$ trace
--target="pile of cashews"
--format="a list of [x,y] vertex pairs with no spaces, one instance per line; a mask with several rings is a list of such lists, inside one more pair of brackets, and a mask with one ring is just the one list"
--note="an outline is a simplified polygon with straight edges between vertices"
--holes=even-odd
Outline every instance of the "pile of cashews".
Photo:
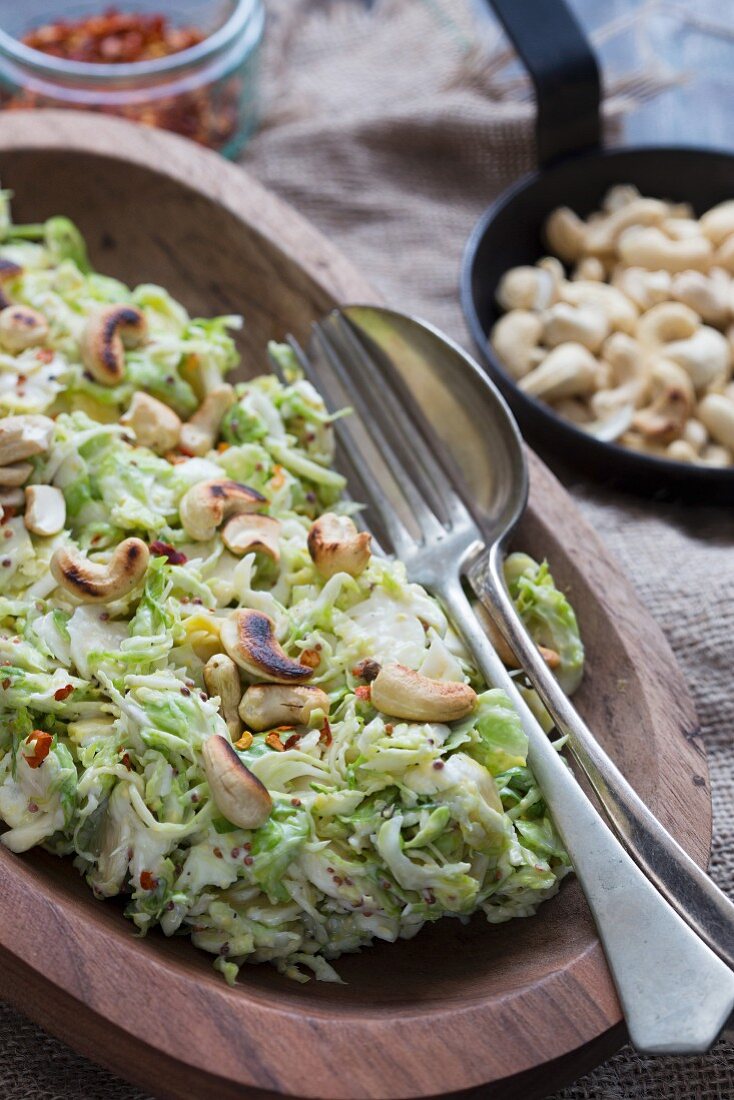
[[555,209],[545,223],[545,238],[551,254],[534,265],[507,270],[498,285],[497,300],[504,312],[491,331],[490,342],[496,356],[522,391],[547,403],[557,413],[599,439],[640,452],[690,464],[722,468],[734,464],[734,200],[724,201],[696,219],[690,206],[642,196],[632,185],[617,185],[608,191],[600,208],[584,220],[566,206]]

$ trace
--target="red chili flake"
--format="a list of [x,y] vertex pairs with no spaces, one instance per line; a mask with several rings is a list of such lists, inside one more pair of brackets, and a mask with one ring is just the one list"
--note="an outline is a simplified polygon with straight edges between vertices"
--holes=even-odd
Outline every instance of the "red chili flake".
[[358,662],[352,669],[352,673],[355,677],[363,680],[367,683],[374,681],[379,673],[381,668],[380,664],[372,658],[364,658]]
[[325,717],[319,736],[319,742],[329,747],[332,743],[332,734],[330,725],[328,719]]
[[303,651],[300,656],[299,663],[314,670],[319,666],[321,658],[318,648],[310,648]]
[[157,556],[163,556],[168,560],[169,564],[176,565],[181,565],[187,562],[187,556],[169,544],[159,540],[155,540],[149,545],[150,552]]
[[31,768],[35,769],[41,766],[48,755],[53,741],[52,736],[46,732],[39,730],[34,730],[26,740],[26,744],[35,746],[32,754],[26,757],[26,761]]
[[27,381],[27,376],[23,374],[20,374],[17,376],[16,387],[24,385]]
[[17,512],[16,508],[10,505],[2,505],[2,518],[0,518],[0,523],[4,524],[16,516]]
[[277,732],[273,731],[266,735],[265,742],[268,746],[275,750],[280,752],[285,751],[285,746],[282,742]]
[[371,697],[371,688],[369,684],[357,686],[355,689],[355,696],[361,700],[366,701],[370,701]]
[[52,349],[48,348],[40,348],[36,351],[35,356],[39,362],[47,364],[53,361],[54,353]]
[[218,847],[213,848],[213,853],[216,858],[221,859],[223,858],[223,854],[221,849]]
[[130,757],[127,751],[122,757],[121,761],[128,771],[132,770],[132,762]]
[[297,732],[292,735],[284,742],[283,746],[284,750],[288,750],[292,748],[297,744],[300,739],[302,735]]
[[90,540],[90,545],[97,545],[101,541],[102,535],[99,533],[95,533]]
[[54,691],[54,699],[57,701],[64,701],[74,690],[74,685],[68,684]]
[[389,737],[390,736],[391,736],[394,730],[394,726],[393,723],[386,723],[385,726],[385,731]]
[[144,870],[140,876],[140,884],[142,889],[148,891],[153,891],[157,885],[157,880],[151,872]]

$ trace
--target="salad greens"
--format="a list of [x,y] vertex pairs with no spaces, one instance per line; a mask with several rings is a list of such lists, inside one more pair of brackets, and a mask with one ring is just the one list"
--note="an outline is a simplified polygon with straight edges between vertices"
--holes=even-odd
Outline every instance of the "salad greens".
[[[287,349],[274,344],[270,353],[287,367],[287,385],[268,374],[238,385],[214,445],[204,455],[156,454],[118,422],[138,390],[161,400],[186,420],[239,361],[231,333],[240,318],[194,319],[160,287],[145,285],[133,289],[91,270],[82,236],[66,218],[53,218],[41,226],[13,226],[4,192],[0,212],[0,256],[22,270],[2,287],[10,302],[39,310],[49,327],[42,347],[0,351],[0,415],[48,415],[54,423],[50,446],[32,457],[28,485],[53,485],[64,494],[65,529],[45,538],[27,530],[21,508],[6,507],[0,529],[0,819],[6,826],[0,841],[17,854],[37,845],[71,857],[98,898],[125,894],[127,915],[142,934],[157,925],[167,935],[184,934],[216,957],[216,967],[232,982],[243,962],[269,961],[293,979],[340,980],[330,962],[373,941],[413,937],[426,921],[481,912],[492,923],[530,914],[557,890],[570,865],[527,762],[527,740],[505,693],[486,688],[437,601],[407,579],[402,563],[372,555],[362,573],[319,574],[308,547],[309,529],[328,509],[348,516],[356,507],[342,498],[344,479],[333,470],[333,421],[316,391],[295,370]],[[284,730],[240,731],[236,756],[268,791],[273,808],[259,828],[238,829],[218,809],[204,771],[201,748],[212,736],[233,737],[203,679],[208,659],[222,651],[221,626],[240,607],[269,615],[284,653],[314,670],[309,682],[329,695],[328,716],[317,708],[305,724]],[[195,542],[182,524],[179,504],[192,485],[219,477],[243,483],[267,498],[266,513],[279,521],[277,559],[258,548],[236,555],[220,536]],[[514,553],[505,566],[511,594],[533,638],[556,653],[559,681],[571,692],[582,675],[583,651],[574,613],[544,564]],[[433,679],[469,682],[478,692],[472,713],[452,723],[406,721],[375,710],[360,664],[398,662]],[[59,548],[70,547],[102,563],[131,535],[153,549],[142,581],[110,602],[85,602],[57,583],[49,568]],[[83,365],[81,347],[88,318],[102,306],[122,303],[139,309],[147,324],[147,340],[125,351],[124,378],[104,386]],[[262,678],[240,668],[241,690]]]

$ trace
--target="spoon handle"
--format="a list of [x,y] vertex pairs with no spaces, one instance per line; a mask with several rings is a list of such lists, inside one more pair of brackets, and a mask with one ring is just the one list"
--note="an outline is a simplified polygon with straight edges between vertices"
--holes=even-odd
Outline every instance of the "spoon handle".
[[529,741],[528,762],[535,775],[572,862],[594,918],[623,1009],[631,1041],[641,1051],[652,1053],[694,1053],[706,1050],[715,1041],[734,1008],[734,973],[715,955],[659,893],[614,836],[536,720],[489,641],[462,588],[459,577],[449,573],[434,587],[488,682],[504,689],[516,707]]
[[524,627],[509,596],[503,577],[501,547],[497,544],[473,566],[469,578],[473,588],[505,637],[561,733],[567,736],[571,751],[589,780],[612,826],[626,848],[648,877],[685,920],[730,967],[734,968],[734,905],[663,827],[640,798],[601,746],[555,679]]

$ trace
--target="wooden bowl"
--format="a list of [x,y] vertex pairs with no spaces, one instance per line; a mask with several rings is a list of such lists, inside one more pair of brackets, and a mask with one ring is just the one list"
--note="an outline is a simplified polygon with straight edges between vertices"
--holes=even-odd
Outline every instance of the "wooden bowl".
[[[211,959],[184,939],[136,938],[115,902],[97,902],[69,863],[37,852],[19,859],[0,851],[0,993],[79,1051],[162,1097],[188,1098],[290,1095],[309,1098],[420,1097],[474,1090],[491,1081],[493,1097],[542,1095],[608,1054],[624,1040],[619,1006],[582,893],[573,879],[534,918],[492,927],[479,918],[466,925],[445,919],[404,944],[381,945],[338,961],[345,985],[291,983],[267,966],[246,967],[233,990],[212,970]],[[245,373],[262,371],[266,341],[290,331],[304,338],[310,323],[336,302],[377,300],[367,284],[327,241],[241,171],[173,136],[79,114],[39,112],[0,116],[0,172],[4,186],[14,189],[16,218],[36,221],[62,211],[80,223],[97,267],[129,282],[160,281],[195,314],[243,311],[247,322],[241,341]],[[533,554],[549,557],[557,578],[573,595],[588,650],[588,675],[578,698],[582,710],[640,793],[696,860],[705,866],[710,846],[710,804],[706,765],[690,697],[665,639],[570,499],[539,461],[532,461],[531,505],[516,542]]]

